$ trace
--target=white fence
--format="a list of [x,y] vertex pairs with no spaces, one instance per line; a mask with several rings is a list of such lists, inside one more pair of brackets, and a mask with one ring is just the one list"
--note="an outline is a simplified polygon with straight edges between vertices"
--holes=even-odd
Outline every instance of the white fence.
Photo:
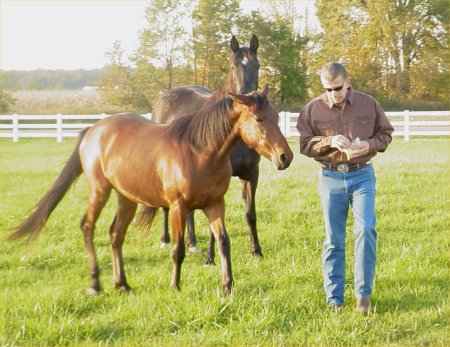
[[[11,138],[16,142],[19,138],[36,137],[53,137],[60,143],[64,137],[76,137],[81,129],[91,126],[96,121],[109,116],[105,114],[97,115],[59,115],[0,115],[0,137]],[[387,115],[395,129],[393,136],[403,136],[405,140],[409,140],[413,136],[450,136],[450,111],[404,111],[402,112],[386,112]],[[296,125],[298,113],[283,112],[280,112],[280,127],[283,133],[286,137],[295,136],[299,136]],[[143,115],[151,120],[151,113]]]
[[[406,110],[401,112],[385,112],[395,130],[394,131],[393,136],[403,136],[406,141],[410,139],[413,136],[450,136],[450,111],[410,111]],[[284,135],[288,137],[291,136],[299,136],[296,126],[298,115],[298,113],[280,112],[280,126]]]

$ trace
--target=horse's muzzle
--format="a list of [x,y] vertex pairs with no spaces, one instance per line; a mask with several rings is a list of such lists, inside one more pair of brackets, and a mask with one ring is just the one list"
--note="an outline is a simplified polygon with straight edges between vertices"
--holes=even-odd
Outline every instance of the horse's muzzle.
[[275,165],[278,170],[283,170],[289,167],[293,157],[292,153],[288,154],[283,153],[277,158],[276,162],[274,162]]

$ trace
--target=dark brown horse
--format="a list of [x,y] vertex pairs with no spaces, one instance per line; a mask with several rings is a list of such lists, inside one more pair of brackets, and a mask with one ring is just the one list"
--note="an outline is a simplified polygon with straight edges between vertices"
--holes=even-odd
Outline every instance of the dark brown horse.
[[[230,93],[243,94],[257,90],[259,65],[257,54],[259,42],[254,34],[248,47],[240,47],[237,39],[233,36],[230,42],[231,52],[228,76],[225,85],[213,93],[207,88],[199,86],[174,88],[163,94],[155,105],[152,116],[153,120],[160,123],[169,123],[173,120],[185,114],[186,109],[193,112],[226,96]],[[262,251],[259,243],[256,222],[255,196],[258,182],[260,156],[255,150],[248,147],[240,138],[231,151],[230,156],[232,168],[232,175],[240,178],[242,186],[242,195],[246,210],[245,215],[251,242],[251,254],[262,257]],[[188,216],[188,242],[191,251],[197,252],[193,213]],[[163,246],[168,245],[170,241],[168,227],[168,210],[164,208],[164,228],[161,240]],[[206,259],[206,263],[213,263],[214,255],[214,237],[210,232],[210,239]]]
[[129,223],[133,220],[138,202],[144,205],[148,224],[151,225],[157,207],[169,208],[174,248],[172,255],[173,261],[172,288],[179,288],[181,267],[185,254],[184,233],[187,215],[195,209],[202,209],[207,217],[217,242],[222,266],[222,281],[224,293],[229,293],[233,282],[230,255],[230,245],[224,224],[224,197],[229,185],[232,171],[228,155],[236,141],[241,137],[245,143],[270,160],[278,170],[286,169],[294,156],[278,126],[278,114],[266,99],[267,87],[260,93],[252,93],[225,98],[195,114],[179,118],[169,125],[152,123],[140,115],[130,114],[115,115],[100,121],[80,135],[76,148],[54,184],[44,197],[40,200],[32,214],[8,238],[12,240],[30,234],[32,238],[37,237],[52,212],[79,174],[85,173],[89,194],[89,204],[81,225],[87,250],[90,276],[89,293],[96,293],[100,290],[99,273],[93,240],[95,224],[113,189],[117,192],[118,200],[117,212],[109,230],[112,248],[114,280],[117,288],[126,291],[130,290],[125,275],[122,254],[122,247]]

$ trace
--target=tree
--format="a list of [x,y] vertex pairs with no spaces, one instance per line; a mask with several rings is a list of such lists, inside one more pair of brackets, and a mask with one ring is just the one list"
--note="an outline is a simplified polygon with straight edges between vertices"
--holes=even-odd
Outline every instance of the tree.
[[234,0],[200,0],[192,15],[193,21],[194,61],[193,60],[195,78],[194,83],[214,89],[218,88],[223,85],[228,69],[228,57],[230,53],[229,44],[233,31],[236,30],[237,23],[241,15],[238,1]]
[[[331,60],[339,60],[347,64],[353,78],[352,83],[362,90],[379,92],[392,99],[426,99],[425,86],[432,81],[440,83],[448,80],[448,20],[448,2],[432,0],[399,0],[393,1],[375,0],[371,1],[357,0],[343,0],[338,3],[330,0],[316,0],[317,14],[324,33],[321,39],[321,49],[315,53],[322,57],[322,63]],[[430,80],[430,73],[434,77]]]
[[136,77],[133,69],[125,64],[123,61],[123,56],[124,52],[119,41],[115,41],[112,51],[107,53],[111,63],[105,68],[103,73],[100,77],[96,84],[102,98],[107,104],[123,106],[129,111],[134,111],[139,112],[146,111],[150,111],[150,105],[148,101],[140,90],[136,83]]
[[7,76],[2,72],[0,72],[0,113],[4,114],[10,112],[15,103],[15,99],[8,93],[4,90],[4,88],[6,84],[6,80]]
[[140,45],[133,59],[139,67],[145,70],[151,69],[150,65],[155,68],[162,68],[165,72],[166,78],[160,79],[159,82],[164,89],[171,89],[178,81],[177,77],[174,73],[179,66],[184,65],[186,57],[190,55],[190,38],[186,28],[189,21],[190,9],[190,1],[176,0],[152,0],[146,10],[146,16],[148,27],[141,32],[140,41]]
[[[251,32],[258,36],[260,43],[258,54],[261,63],[260,74],[260,83],[268,83],[272,87],[271,94],[271,101],[278,108],[285,110],[298,110],[306,99],[307,95],[307,83],[305,57],[307,40],[295,31],[294,25],[295,19],[288,20],[280,13],[284,13],[282,4],[276,7],[277,2],[271,2],[271,8],[272,18],[268,18],[258,11],[253,11],[250,16],[244,18],[240,23],[241,31]],[[293,14],[291,18],[296,18]]]

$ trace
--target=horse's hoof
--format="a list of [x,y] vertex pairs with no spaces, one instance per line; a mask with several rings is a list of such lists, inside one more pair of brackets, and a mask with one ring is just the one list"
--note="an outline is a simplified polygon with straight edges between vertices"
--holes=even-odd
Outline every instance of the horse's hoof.
[[208,257],[207,259],[206,257],[205,265],[209,266],[210,265],[216,265],[214,261],[214,259]]
[[168,243],[162,242],[160,246],[161,249],[165,249],[169,247],[171,245]]
[[115,286],[115,288],[121,292],[125,293],[129,293],[131,292],[131,288],[126,284],[120,284],[116,283]]
[[227,285],[224,285],[223,288],[223,295],[225,296],[229,296],[233,293],[232,292],[231,286]]
[[179,284],[173,284],[172,282],[171,287],[171,289],[178,292],[181,291],[181,288]]
[[258,251],[251,251],[251,255],[257,258],[263,258],[263,254],[261,250],[256,250]]
[[97,289],[90,287],[88,287],[86,291],[87,294],[91,296],[95,296],[99,294],[100,291]]
[[201,252],[199,248],[195,246],[193,246],[189,248],[189,253],[194,254],[200,254]]

